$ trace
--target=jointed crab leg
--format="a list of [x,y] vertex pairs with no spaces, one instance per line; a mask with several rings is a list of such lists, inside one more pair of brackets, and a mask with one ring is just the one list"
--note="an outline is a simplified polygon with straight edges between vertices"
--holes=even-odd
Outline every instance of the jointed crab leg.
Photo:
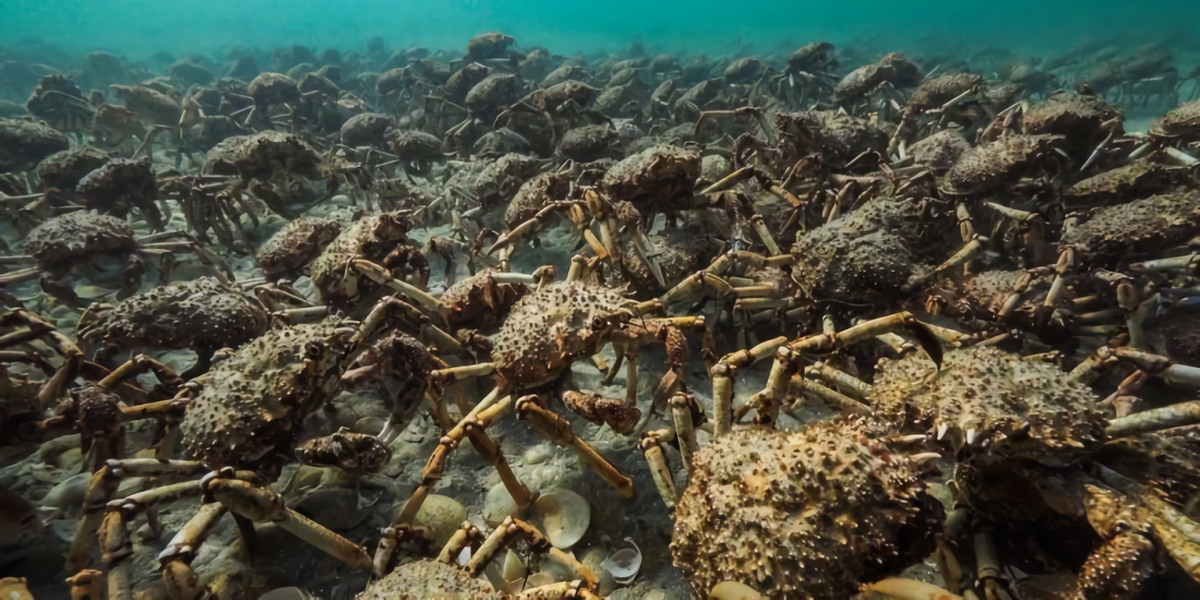
[[750,365],[772,354],[778,348],[787,342],[787,338],[782,336],[745,350],[741,350],[724,356],[710,370],[713,388],[714,416],[714,434],[718,436],[729,434],[732,430],[732,410],[733,382],[737,375],[737,369]]
[[[669,511],[673,511],[680,495],[677,490],[662,448],[663,444],[671,442],[675,438],[676,432],[669,427],[658,430],[646,432],[642,437],[637,446],[639,450],[643,453],[660,496]],[[680,443],[681,450],[684,445]]]
[[632,481],[620,472],[583,440],[574,435],[570,422],[541,405],[537,397],[532,395],[520,398],[516,405],[518,419],[529,421],[533,426],[557,445],[572,447],[580,458],[599,473],[622,496],[632,498],[635,492]]
[[1111,420],[1106,430],[1106,434],[1111,438],[1116,438],[1200,423],[1200,401],[1191,401],[1143,411],[1126,416]]
[[373,572],[373,563],[366,549],[329,530],[287,507],[280,496],[271,489],[233,478],[218,476],[205,481],[205,492],[226,506],[233,512],[257,522],[273,522],[290,533],[355,568]]
[[189,600],[202,597],[209,592],[206,586],[201,585],[198,577],[191,565],[203,542],[219,521],[229,510],[221,503],[203,504],[200,509],[170,541],[167,548],[158,556],[163,581],[171,598]]
[[1179,364],[1166,357],[1127,347],[1119,347],[1112,352],[1119,359],[1129,361],[1148,373],[1159,377],[1169,383],[1177,383],[1200,388],[1200,367],[1195,367]]

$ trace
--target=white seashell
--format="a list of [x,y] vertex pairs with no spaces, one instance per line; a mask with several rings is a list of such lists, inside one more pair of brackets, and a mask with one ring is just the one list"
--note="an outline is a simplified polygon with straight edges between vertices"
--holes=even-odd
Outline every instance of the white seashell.
[[603,561],[601,566],[610,572],[618,583],[625,585],[631,583],[638,573],[642,562],[642,555],[640,550],[630,537],[625,539],[633,548],[624,548],[615,552]]
[[485,523],[491,527],[496,527],[506,518],[519,512],[519,508],[503,483],[501,482],[493,486],[486,495],[482,513]]
[[570,548],[584,536],[590,524],[591,510],[587,500],[575,492],[565,489],[560,489],[540,496],[534,503],[534,511],[536,524],[556,548],[563,549]]
[[539,572],[531,575],[526,579],[525,586],[526,590],[555,583],[554,577],[550,574],[545,572]]

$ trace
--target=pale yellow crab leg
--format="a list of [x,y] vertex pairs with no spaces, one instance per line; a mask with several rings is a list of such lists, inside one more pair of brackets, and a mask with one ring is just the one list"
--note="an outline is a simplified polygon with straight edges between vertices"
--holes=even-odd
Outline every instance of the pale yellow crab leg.
[[982,251],[987,238],[977,235],[951,257],[934,269],[921,275],[912,277],[904,286],[904,291],[912,291],[921,287],[930,280],[959,266],[965,265],[975,256]]
[[1110,438],[1116,438],[1156,431],[1200,423],[1200,401],[1190,401],[1158,408],[1150,409],[1111,420],[1106,430],[1106,435]]
[[700,271],[686,278],[658,299],[659,303],[666,306],[707,289],[713,290],[717,299],[722,299],[733,293],[733,287],[718,275],[705,271]]
[[455,531],[440,552],[437,559],[445,564],[456,566],[459,555],[468,547],[472,548],[472,556],[476,553],[486,538],[479,529],[468,521],[464,521],[459,529]]
[[1168,383],[1181,384],[1193,387],[1200,387],[1200,368],[1176,363],[1167,357],[1127,347],[1113,349],[1113,353],[1117,359],[1130,362],[1151,375],[1159,377]]
[[592,447],[573,433],[571,423],[555,413],[548,410],[538,402],[537,396],[524,396],[517,401],[516,407],[518,419],[528,421],[539,431],[557,445],[571,447],[581,459],[599,474],[622,496],[632,498],[635,492],[632,481],[621,473]]
[[716,436],[728,435],[732,430],[732,410],[733,384],[739,369],[753,364],[775,353],[776,349],[787,343],[787,338],[782,336],[760,344],[752,348],[738,351],[724,356],[709,370],[712,382],[714,409],[714,432]]
[[546,555],[553,561],[563,565],[570,569],[573,575],[583,580],[587,589],[596,589],[599,579],[592,571],[577,560],[573,556],[554,547],[546,536],[533,525],[525,521],[509,516],[487,538],[479,549],[464,568],[468,575],[472,577],[478,576],[505,546],[516,537],[523,538],[533,552]]
[[692,457],[700,448],[696,436],[693,412],[700,413],[700,409],[693,395],[678,391],[669,401],[675,426],[675,430],[679,443],[680,455],[686,471],[690,477],[692,470]]
[[415,300],[425,308],[437,312],[440,306],[437,300],[426,292],[406,282],[392,276],[385,268],[367,260],[357,259],[352,261],[352,266],[362,274],[377,283],[398,291]]
[[67,555],[67,567],[70,572],[75,572],[87,567],[91,560],[91,544],[104,516],[104,512],[111,497],[116,491],[121,479],[128,477],[146,477],[173,474],[184,476],[194,476],[206,470],[202,463],[195,461],[160,461],[156,459],[127,459],[125,460],[110,460],[91,476],[82,506],[82,513],[77,524],[75,534]]
[[333,532],[287,507],[283,500],[274,490],[237,479],[218,476],[205,480],[205,492],[237,514],[259,523],[271,522],[275,524],[304,541],[357,569],[373,572],[373,563],[366,549]]
[[540,210],[531,218],[519,224],[510,231],[505,233],[494,243],[484,251],[484,255],[491,255],[499,249],[513,244],[527,234],[535,230],[539,225],[547,220],[554,212],[572,209],[574,207],[578,207],[579,203],[574,201],[557,201],[549,204]]
[[671,442],[675,437],[675,431],[669,427],[644,433],[637,446],[642,453],[650,469],[651,475],[660,496],[669,511],[673,511],[680,495],[677,490],[665,456],[662,449],[662,444]]
[[804,369],[804,375],[818,378],[836,387],[837,390],[860,401],[866,401],[871,391],[872,386],[851,375],[833,367],[822,361],[818,361]]
[[166,548],[158,556],[163,582],[171,598],[180,599],[203,598],[209,591],[200,581],[191,564],[199,552],[202,544],[228,510],[223,504],[215,502],[202,505],[199,510],[171,540]]

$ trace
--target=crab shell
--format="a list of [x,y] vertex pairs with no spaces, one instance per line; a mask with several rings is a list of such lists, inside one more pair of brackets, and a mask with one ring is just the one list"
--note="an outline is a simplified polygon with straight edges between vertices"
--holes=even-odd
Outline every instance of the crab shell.
[[1000,457],[1029,459],[1051,467],[1072,464],[1095,452],[1104,441],[1107,419],[1097,407],[1099,400],[1087,386],[1072,380],[1054,365],[1022,358],[987,346],[976,346],[946,353],[940,369],[926,358],[913,356],[884,363],[871,392],[873,413],[891,422],[934,433],[937,439],[960,451],[966,446]]
[[413,224],[409,218],[398,212],[365,217],[355,222],[333,241],[310,265],[311,278],[325,304],[345,310],[352,310],[359,306],[364,298],[369,300],[383,289],[381,285],[362,275],[352,267],[352,262],[357,259],[379,262],[400,244],[408,243],[407,233]]
[[256,263],[265,278],[269,281],[277,281],[282,278],[296,278],[302,275],[308,264],[317,257],[328,244],[339,236],[342,226],[336,219],[324,219],[309,217],[301,217],[287,223],[260,247],[255,257]]
[[799,235],[792,251],[798,261],[791,277],[808,298],[824,300],[843,300],[853,302],[890,301],[899,293],[914,273],[914,266],[905,243],[895,232],[911,229],[903,225],[916,213],[915,205],[908,202],[881,198],[872,200],[858,209],[822,226]]
[[1150,134],[1161,137],[1183,137],[1192,138],[1200,134],[1200,99],[1184,104],[1168,112],[1160,119],[1155,120],[1150,127]]
[[493,346],[492,356],[497,371],[510,387],[531,388],[554,381],[578,358],[592,354],[606,338],[608,321],[615,311],[631,303],[612,290],[579,282],[556,282],[527,295],[515,304],[498,332],[491,339]]
[[48,219],[30,231],[23,246],[24,252],[42,264],[72,261],[100,254],[128,253],[137,250],[138,244],[133,230],[125,220],[99,214],[94,211],[78,211]]
[[1065,225],[1059,247],[1072,246],[1078,254],[1077,260],[1087,267],[1110,268],[1118,262],[1160,257],[1157,252],[1189,241],[1200,229],[1200,192],[1160,195],[1100,209],[1089,215],[1086,221]]
[[114,305],[93,303],[80,318],[78,334],[81,338],[90,342],[99,341],[126,349],[138,347],[169,349],[193,347],[213,350],[226,347],[236,347],[262,334],[268,326],[268,315],[259,303],[245,294],[239,287],[222,283],[213,277],[202,277],[195,280],[176,282],[134,295]]
[[951,195],[967,195],[981,193],[1020,178],[1024,172],[1062,143],[1063,135],[1008,135],[989,143],[974,147],[964,152],[947,173],[939,187],[943,193]]
[[765,427],[742,428],[712,441],[693,455],[691,476],[676,509],[671,549],[674,562],[701,595],[723,580],[747,583],[772,598],[844,598],[856,594],[859,585],[888,577],[923,559],[934,548],[936,535],[942,530],[943,510],[939,502],[929,495],[909,461],[880,442],[881,427],[869,422],[851,420],[835,423],[818,423],[791,433]]
[[469,598],[481,600],[488,600],[506,597],[496,592],[486,579],[476,579],[469,576],[465,570],[434,560],[424,559],[403,564],[383,578],[374,582],[361,594],[357,596],[357,600],[421,600],[427,598]]
[[181,426],[185,451],[212,470],[228,466],[265,472],[272,480],[289,455],[304,420],[317,411],[341,388],[340,379],[346,368],[347,353],[344,340],[352,330],[338,329],[336,320],[329,319],[315,324],[305,324],[271,331],[243,346],[226,359],[216,363],[205,377],[205,385],[190,403]]
[[691,192],[700,175],[701,157],[698,152],[666,144],[661,144],[621,160],[611,167],[600,182],[600,188],[614,200],[625,200],[637,203],[637,199],[649,200],[657,204],[665,204],[676,195],[685,192]]

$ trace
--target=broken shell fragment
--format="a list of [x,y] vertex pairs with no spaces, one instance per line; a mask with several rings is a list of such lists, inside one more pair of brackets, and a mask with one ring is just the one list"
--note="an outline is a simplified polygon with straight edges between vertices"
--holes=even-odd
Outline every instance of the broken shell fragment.
[[534,511],[537,524],[556,548],[563,549],[570,548],[584,536],[590,524],[591,510],[587,500],[575,492],[565,489],[560,489],[540,496],[534,503]]
[[633,547],[620,549],[608,557],[600,566],[609,571],[620,585],[627,585],[632,582],[638,573],[642,562],[642,553],[630,537],[624,539]]

